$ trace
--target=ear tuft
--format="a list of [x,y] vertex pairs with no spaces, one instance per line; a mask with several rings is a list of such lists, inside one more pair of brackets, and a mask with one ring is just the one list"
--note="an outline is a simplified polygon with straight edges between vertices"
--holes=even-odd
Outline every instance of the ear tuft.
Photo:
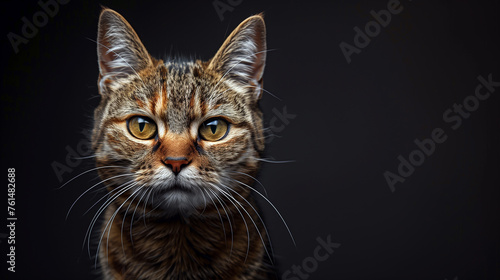
[[120,78],[126,77],[133,74],[137,75],[139,71],[151,65],[152,63],[151,58],[146,49],[133,29],[127,21],[118,13],[113,10],[103,7],[99,19],[97,44],[99,68],[102,80],[109,80],[114,81]]
[[216,54],[210,62],[209,67],[214,70],[222,74],[224,78],[228,78],[236,81],[244,86],[257,87],[257,92],[260,96],[262,82],[262,78],[265,65],[266,55],[266,32],[264,20],[262,14],[258,14],[250,17],[244,21],[230,34]]

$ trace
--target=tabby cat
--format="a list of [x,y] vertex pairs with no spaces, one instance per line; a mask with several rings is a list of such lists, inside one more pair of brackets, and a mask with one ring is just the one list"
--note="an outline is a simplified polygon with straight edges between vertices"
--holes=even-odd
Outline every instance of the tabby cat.
[[213,58],[207,61],[172,59],[160,60],[152,57],[128,22],[117,12],[104,8],[100,14],[97,39],[99,71],[98,85],[101,98],[99,106],[95,109],[92,141],[98,172],[109,194],[98,244],[99,258],[104,279],[275,279],[267,233],[253,197],[258,190],[252,187],[264,148],[263,119],[258,104],[262,94],[263,73],[266,57],[265,26],[262,15],[251,16],[240,24],[228,37]]

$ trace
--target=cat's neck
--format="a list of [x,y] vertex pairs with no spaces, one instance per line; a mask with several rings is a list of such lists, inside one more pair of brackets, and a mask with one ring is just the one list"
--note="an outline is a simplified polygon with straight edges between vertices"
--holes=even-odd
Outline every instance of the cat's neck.
[[[137,214],[132,222],[132,215],[121,209],[117,211],[119,204],[114,204],[107,209],[106,220],[110,219],[116,213],[114,220],[110,225],[109,240],[107,230],[103,232],[103,240],[101,248],[101,263],[115,279],[137,279],[139,274],[144,279],[169,279],[166,275],[185,275],[185,279],[269,279],[267,275],[267,264],[261,260],[267,259],[265,246],[266,233],[257,213],[253,211],[245,210],[228,201],[224,207],[207,206],[198,213],[186,217],[181,215],[166,217],[153,210],[145,217]],[[126,278],[121,278],[117,275],[127,275]],[[255,206],[250,198],[248,202]],[[239,278],[244,274],[246,278]]]

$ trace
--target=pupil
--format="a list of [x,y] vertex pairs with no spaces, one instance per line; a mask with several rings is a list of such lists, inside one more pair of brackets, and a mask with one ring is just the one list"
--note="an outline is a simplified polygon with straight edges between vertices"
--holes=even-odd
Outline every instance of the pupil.
[[143,132],[146,125],[146,122],[144,120],[140,119],[139,122],[139,126],[140,132]]
[[217,130],[217,126],[215,125],[211,125],[210,127],[213,134],[215,134],[216,130]]

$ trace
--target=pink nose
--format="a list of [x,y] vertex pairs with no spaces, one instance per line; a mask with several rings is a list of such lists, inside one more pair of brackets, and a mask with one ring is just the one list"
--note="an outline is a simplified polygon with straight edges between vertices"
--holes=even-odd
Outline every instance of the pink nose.
[[185,157],[168,157],[163,161],[166,166],[171,169],[174,174],[177,175],[185,166],[189,165],[190,161]]

